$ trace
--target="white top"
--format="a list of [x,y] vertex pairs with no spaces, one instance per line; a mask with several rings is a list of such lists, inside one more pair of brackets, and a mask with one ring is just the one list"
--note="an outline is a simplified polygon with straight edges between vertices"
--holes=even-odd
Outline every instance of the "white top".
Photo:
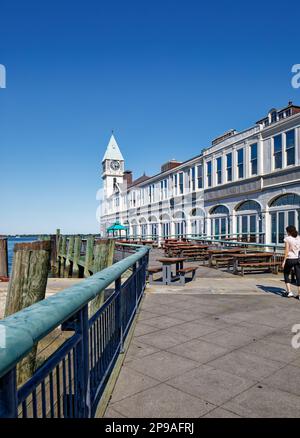
[[287,258],[290,259],[296,259],[298,258],[298,254],[300,250],[300,238],[299,234],[296,238],[289,236],[284,239],[284,242],[288,244],[288,254]]
[[117,143],[115,138],[113,134],[112,134],[102,161],[102,162],[106,160],[117,160],[124,161],[124,159]]

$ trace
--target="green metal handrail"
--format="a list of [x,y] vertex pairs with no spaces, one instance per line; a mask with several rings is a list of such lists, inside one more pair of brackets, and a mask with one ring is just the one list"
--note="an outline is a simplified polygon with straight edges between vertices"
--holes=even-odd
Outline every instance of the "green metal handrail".
[[136,248],[137,252],[84,280],[76,285],[66,289],[58,294],[45,299],[10,316],[0,321],[0,336],[5,335],[5,348],[0,348],[0,378],[2,377],[15,367],[17,363],[29,353],[33,346],[57,327],[70,318],[86,305],[131,267],[149,252],[148,246],[129,245]]

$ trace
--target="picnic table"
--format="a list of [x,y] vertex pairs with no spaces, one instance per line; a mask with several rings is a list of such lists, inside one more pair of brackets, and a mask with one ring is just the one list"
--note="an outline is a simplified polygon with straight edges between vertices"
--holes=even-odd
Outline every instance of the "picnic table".
[[277,274],[278,272],[278,268],[281,263],[271,259],[275,257],[273,252],[251,252],[253,253],[235,254],[232,255],[233,261],[233,273],[238,274],[240,269],[242,277],[244,274],[245,270],[257,270],[262,268],[264,269],[268,268],[270,270],[274,269]]
[[242,248],[236,247],[235,248],[223,249],[211,249],[207,251],[208,255],[208,261],[209,267],[213,267],[213,263],[214,259],[217,263],[217,259],[224,259],[222,260],[228,262],[230,258],[231,259],[234,254],[238,254],[243,251],[246,251]]

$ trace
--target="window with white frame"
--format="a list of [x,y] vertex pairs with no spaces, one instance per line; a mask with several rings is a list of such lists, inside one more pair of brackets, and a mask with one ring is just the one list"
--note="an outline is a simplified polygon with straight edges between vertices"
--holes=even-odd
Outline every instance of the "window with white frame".
[[160,181],[160,200],[162,200],[167,199],[167,195],[168,181],[169,180],[165,179]]
[[221,184],[222,182],[222,157],[218,157],[216,160],[216,172],[217,180],[217,184]]
[[285,133],[286,145],[286,164],[287,166],[294,165],[295,163],[295,131],[294,129]]
[[251,175],[257,175],[258,169],[258,148],[257,143],[253,143],[255,144],[250,145],[250,161],[251,167],[250,172],[251,170]]
[[232,180],[232,153],[228,153],[226,156],[226,170],[227,182],[231,182]]
[[190,170],[190,189],[191,191],[195,191],[196,187],[196,168],[193,166]]
[[202,189],[203,187],[203,167],[202,165],[198,165],[197,168],[197,185],[198,189]]
[[273,165],[274,169],[281,169],[282,167],[282,135],[280,134],[273,138]]
[[211,187],[212,183],[212,162],[210,161],[208,162],[207,163],[207,186],[210,187]]
[[173,195],[175,196],[177,195],[178,187],[178,176],[179,175],[175,174],[173,176]]
[[240,179],[244,177],[244,149],[242,148],[238,150],[237,151],[237,162],[238,178]]
[[182,171],[180,174],[179,172],[179,194],[183,194],[184,192],[184,175]]

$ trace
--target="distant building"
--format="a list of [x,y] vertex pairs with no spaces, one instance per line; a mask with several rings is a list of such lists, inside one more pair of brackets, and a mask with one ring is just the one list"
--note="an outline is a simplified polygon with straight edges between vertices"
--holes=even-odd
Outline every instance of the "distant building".
[[241,132],[232,129],[216,139],[198,155],[184,162],[173,160],[163,165],[160,172],[153,176],[143,176],[133,181],[131,172],[125,170],[124,159],[113,134],[102,161],[103,169],[104,196],[102,207],[101,232],[105,233],[106,228],[117,221],[128,226],[132,236],[139,237],[154,236],[163,238],[172,235],[208,235],[216,238],[233,236],[239,236],[246,240],[268,243],[283,243],[286,225],[293,224],[300,228],[300,107],[290,102],[287,106],[279,110],[273,109],[253,126]]

